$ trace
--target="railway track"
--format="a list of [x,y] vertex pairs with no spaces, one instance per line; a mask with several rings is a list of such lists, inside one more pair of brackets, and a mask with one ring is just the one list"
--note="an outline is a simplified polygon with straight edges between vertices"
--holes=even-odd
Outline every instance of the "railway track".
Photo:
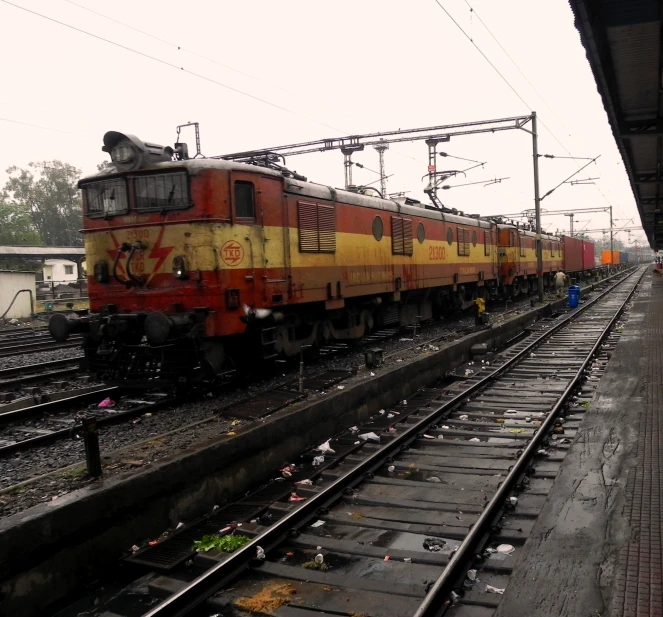
[[[430,387],[330,441],[331,452],[308,450],[294,469],[239,501],[183,528],[163,541],[135,553],[126,560],[154,570],[140,581],[148,587],[145,617],[252,613],[291,617],[313,617],[320,614],[430,617],[436,615],[489,617],[496,608],[519,553],[541,509],[619,334],[612,332],[644,272],[639,269],[569,314],[538,321],[524,337],[488,363],[472,362],[456,373],[462,378]],[[192,543],[208,533],[245,536],[247,543],[231,553],[216,551],[194,553]]]
[[74,358],[50,361],[29,365],[0,369],[0,390],[21,386],[26,384],[70,377],[78,373],[80,362],[83,358],[82,355]]

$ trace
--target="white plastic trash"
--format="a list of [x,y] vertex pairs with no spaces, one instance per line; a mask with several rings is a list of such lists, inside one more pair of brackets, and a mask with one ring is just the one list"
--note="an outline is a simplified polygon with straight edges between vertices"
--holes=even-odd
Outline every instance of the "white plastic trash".
[[514,546],[513,546],[509,544],[501,544],[496,547],[497,552],[502,554],[511,555],[515,550]]
[[475,581],[477,576],[477,571],[476,569],[472,569],[467,572],[467,578],[472,581]]
[[314,466],[318,466],[325,462],[323,461],[325,460],[324,456],[317,456],[313,458],[312,465]]
[[395,467],[394,465],[390,465],[388,468],[388,472],[393,473],[395,471]]
[[370,433],[366,433],[359,435],[359,439],[366,441],[371,441],[379,443],[380,439],[378,435],[374,432],[368,432]]
[[257,546],[256,549],[256,558],[260,560],[264,560],[265,558],[265,553],[263,548],[259,546]]
[[325,453],[334,454],[335,452],[330,446],[330,440],[328,440],[316,448],[319,451]]
[[324,558],[322,554],[318,553],[315,557],[314,561],[315,561],[316,564],[321,564],[324,562]]
[[478,438],[472,438],[468,441],[473,442],[480,442],[480,439]]
[[325,521],[320,519],[310,525],[311,527],[316,528],[321,526],[325,524]]

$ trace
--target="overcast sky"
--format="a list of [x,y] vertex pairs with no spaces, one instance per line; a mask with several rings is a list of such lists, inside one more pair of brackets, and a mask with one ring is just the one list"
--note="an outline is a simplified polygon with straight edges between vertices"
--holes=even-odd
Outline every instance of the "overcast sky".
[[[541,204],[547,210],[614,206],[615,225],[640,224],[630,186],[566,0],[408,0],[337,0],[328,3],[309,0],[177,0],[10,0],[15,4],[68,25],[56,23],[0,0],[0,55],[0,132],[0,186],[6,179],[5,168],[35,161],[61,159],[90,174],[107,155],[101,152],[103,134],[110,129],[133,134],[145,140],[172,146],[178,123],[200,121],[203,154],[212,155],[328,137],[523,115],[534,109],[541,119],[539,152],[556,156],[602,157],[576,178],[599,177],[592,186],[562,186]],[[450,154],[487,163],[450,184],[509,177],[499,185],[462,187],[441,193],[444,203],[470,213],[493,214],[514,213],[533,207],[531,137],[521,131],[455,138],[441,148]],[[428,152],[424,142],[393,145],[386,158],[389,192],[409,191],[408,195],[422,200]],[[342,155],[337,151],[289,158],[286,164],[316,182],[343,187]],[[541,159],[540,169],[542,194],[584,165],[586,161]],[[607,213],[577,214],[575,230],[608,227]],[[543,217],[545,230],[568,230],[569,217]],[[370,148],[353,158],[373,170],[379,166],[376,152]],[[501,78],[441,7],[447,10],[506,79]],[[370,183],[378,177],[371,171],[355,169],[355,183]],[[446,159],[438,168],[463,168],[468,163]],[[193,131],[182,136],[194,151]],[[518,69],[490,35],[490,31],[513,59]],[[644,233],[634,232],[630,237],[644,243]]]

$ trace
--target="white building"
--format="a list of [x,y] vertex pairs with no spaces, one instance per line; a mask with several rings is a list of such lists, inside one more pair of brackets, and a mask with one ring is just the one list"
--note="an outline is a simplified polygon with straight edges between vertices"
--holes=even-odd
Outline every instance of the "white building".
[[0,317],[4,315],[5,319],[20,318],[29,318],[33,312],[34,308],[32,303],[35,299],[35,272],[30,272],[12,271],[0,270]]
[[77,265],[75,262],[63,259],[48,259],[44,261],[43,274],[43,278],[44,282],[50,282],[63,283],[76,282],[78,279],[78,274]]

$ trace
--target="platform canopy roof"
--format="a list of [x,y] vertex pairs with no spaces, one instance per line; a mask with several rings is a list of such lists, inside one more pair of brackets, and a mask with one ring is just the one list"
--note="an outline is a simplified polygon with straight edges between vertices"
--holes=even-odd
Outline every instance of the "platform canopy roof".
[[663,155],[663,102],[661,26],[662,4],[660,0],[569,0],[582,41],[628,174],[646,234],[652,247],[663,250],[663,217],[661,213],[661,191],[663,184],[663,171],[661,167]]
[[29,246],[0,246],[0,259],[13,257],[14,258],[51,259],[56,258],[78,260],[85,256],[85,249],[82,247],[55,247],[51,246],[47,247]]

